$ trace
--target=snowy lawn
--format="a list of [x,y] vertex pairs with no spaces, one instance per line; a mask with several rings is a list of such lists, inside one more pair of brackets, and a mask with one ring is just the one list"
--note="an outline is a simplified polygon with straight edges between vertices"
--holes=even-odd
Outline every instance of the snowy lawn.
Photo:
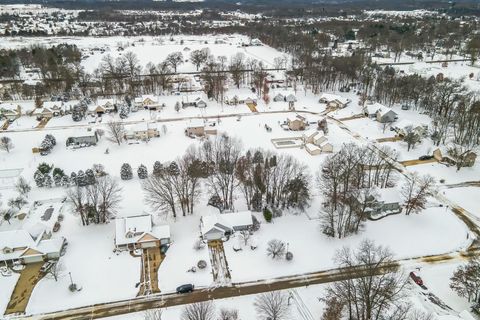
[[479,204],[480,194],[480,187],[462,187],[464,188],[445,189],[444,192],[446,197],[452,201],[461,205],[465,209],[479,218],[480,218],[480,208]]
[[[139,289],[134,287],[140,279],[140,259],[132,257],[127,251],[118,255],[113,252],[114,244],[114,224],[81,226],[78,218],[66,213],[59,233],[67,238],[69,242],[66,253],[59,261],[64,265],[65,271],[58,281],[48,278],[44,278],[38,283],[33,292],[25,313],[36,313],[52,311],[93,304],[100,302],[112,301],[134,297]],[[72,275],[73,281],[82,290],[71,294],[68,288],[70,281],[68,273]]]
[[0,289],[1,287],[0,294],[0,315],[3,315],[7,307],[10,300],[11,295],[20,276],[20,275],[21,274],[12,272],[10,276],[4,276],[0,275]]
[[[398,259],[434,254],[438,254],[459,249],[467,242],[467,229],[452,213],[438,207],[426,209],[422,214],[408,216],[401,214],[393,216],[374,222],[367,222],[365,230],[357,235],[342,239],[331,239],[322,234],[317,220],[309,220],[303,215],[296,216],[288,214],[275,220],[270,224],[264,222],[255,236],[259,248],[253,251],[248,247],[238,252],[233,251],[233,246],[238,243],[238,239],[232,237],[225,245],[227,258],[232,274],[232,281],[238,282],[292,275],[329,269],[335,266],[333,259],[336,250],[344,246],[356,247],[362,239],[370,239],[379,244],[389,247]],[[266,255],[267,242],[272,239],[278,239],[288,243],[289,249],[294,255],[293,261],[289,262],[283,259],[276,261]],[[255,272],[251,272],[250,266],[255,266]],[[260,216],[259,221],[264,221]]]

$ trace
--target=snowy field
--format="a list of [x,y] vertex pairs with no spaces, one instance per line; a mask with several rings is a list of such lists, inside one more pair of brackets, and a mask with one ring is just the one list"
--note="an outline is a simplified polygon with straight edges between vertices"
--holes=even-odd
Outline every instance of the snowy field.
[[[34,45],[42,45],[49,47],[63,43],[74,44],[83,51],[85,58],[82,63],[86,72],[92,73],[99,65],[104,55],[110,54],[114,58],[131,51],[137,55],[140,65],[144,66],[149,62],[157,64],[165,60],[169,53],[182,52],[184,60],[189,60],[191,52],[198,49],[209,48],[212,55],[216,57],[223,56],[229,58],[237,53],[243,53],[247,59],[255,59],[262,62],[265,67],[273,68],[273,61],[275,57],[280,57],[285,55],[270,47],[266,46],[258,46],[242,47],[242,44],[250,44],[250,37],[239,35],[195,36],[178,35],[171,38],[166,36],[116,37],[39,37],[33,38],[11,37],[0,37],[0,47],[20,48]],[[191,62],[187,62],[178,67],[178,72],[190,72],[197,70]]]

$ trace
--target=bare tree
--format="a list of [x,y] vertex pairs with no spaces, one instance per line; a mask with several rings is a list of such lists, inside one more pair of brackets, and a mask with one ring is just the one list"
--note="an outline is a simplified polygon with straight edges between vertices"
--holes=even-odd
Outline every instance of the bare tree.
[[9,153],[11,149],[15,148],[14,147],[13,143],[11,139],[12,138],[10,138],[6,136],[2,136],[0,139],[0,149],[3,150],[7,151]]
[[167,56],[166,61],[174,70],[175,74],[177,71],[177,69],[179,65],[183,63],[183,56],[181,52],[175,52],[171,53]]
[[272,259],[275,259],[280,257],[284,255],[286,251],[286,244],[282,241],[277,239],[273,239],[268,242],[267,247],[267,255],[272,257]]
[[420,177],[417,173],[413,173],[411,177],[406,181],[402,188],[401,193],[404,200],[405,214],[408,215],[413,212],[414,213],[418,213],[424,209],[425,209],[428,197],[432,194],[435,182],[435,180],[431,175],[427,175]]
[[410,151],[410,149],[413,149],[417,143],[421,142],[421,138],[419,134],[414,130],[413,126],[408,126],[405,128],[405,132],[403,140],[407,143],[407,151]]
[[215,320],[215,307],[212,301],[205,301],[207,302],[202,302],[186,305],[183,309],[181,316],[181,320]]
[[162,168],[160,171],[153,175],[151,175],[146,179],[142,181],[142,187],[144,191],[145,195],[145,199],[146,203],[150,205],[153,210],[161,212],[166,212],[171,211],[175,219],[176,215],[176,195],[174,181],[170,177],[170,175],[166,169]]
[[218,320],[239,320],[239,313],[237,309],[231,309],[221,308],[219,314]]
[[326,306],[322,316],[321,320],[341,320],[342,314],[344,307],[345,307],[343,303],[338,301],[339,300],[335,297],[332,298],[325,301]]
[[466,264],[459,266],[455,271],[452,276],[450,280],[450,288],[456,292],[460,297],[467,298],[469,302],[478,302],[480,298],[480,262],[479,258],[475,257]]
[[124,141],[125,135],[125,130],[124,126],[121,122],[111,121],[107,123],[108,133],[108,140],[118,144],[119,145]]
[[28,198],[28,195],[31,190],[31,186],[23,176],[19,176],[21,177],[17,180],[17,182],[15,186],[16,189],[19,194]]
[[10,198],[8,201],[8,206],[11,207],[15,208],[18,210],[19,210],[25,205],[28,203],[20,194],[19,196],[18,196],[14,198]]
[[259,295],[255,298],[254,305],[257,313],[260,319],[269,320],[281,320],[288,319],[290,312],[289,313],[288,297],[286,293],[281,291],[271,291]]
[[65,268],[63,263],[59,261],[54,262],[47,271],[47,276],[54,279],[56,281],[58,281],[58,278],[64,274],[65,274]]
[[203,161],[212,165],[212,167],[207,178],[207,184],[212,193],[216,196],[220,198],[223,209],[231,209],[233,206],[233,200],[234,192],[238,185],[238,180],[235,171],[236,165],[241,153],[242,148],[241,143],[238,139],[230,137],[226,135],[222,135],[213,140],[209,140],[203,144],[200,152]]
[[244,243],[245,247],[248,244],[249,240],[251,237],[250,231],[248,230],[244,230],[240,231],[240,234]]
[[75,185],[67,190],[66,194],[68,199],[72,204],[75,212],[79,215],[84,226],[89,224],[88,213],[88,202],[86,193],[85,188]]
[[144,320],[162,320],[162,313],[163,313],[162,309],[158,308],[156,309],[150,309],[145,311],[144,314]]
[[325,299],[330,301],[334,299],[345,306],[345,311],[350,319],[365,319],[378,320],[382,317],[396,313],[397,308],[404,297],[403,290],[407,282],[403,274],[400,273],[398,264],[394,262],[393,254],[387,249],[381,246],[376,245],[371,241],[363,240],[357,250],[353,251],[350,248],[346,247],[336,252],[335,261],[339,268],[356,269],[355,274],[362,276],[338,281],[329,286],[326,291]]

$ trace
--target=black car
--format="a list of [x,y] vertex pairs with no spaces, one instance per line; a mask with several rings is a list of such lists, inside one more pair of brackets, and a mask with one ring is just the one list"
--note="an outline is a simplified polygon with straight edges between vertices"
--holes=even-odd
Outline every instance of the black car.
[[188,293],[193,291],[194,289],[194,285],[192,284],[185,284],[176,288],[176,292],[179,293]]
[[419,156],[419,160],[429,160],[433,158],[433,156],[429,155],[425,155],[420,157]]

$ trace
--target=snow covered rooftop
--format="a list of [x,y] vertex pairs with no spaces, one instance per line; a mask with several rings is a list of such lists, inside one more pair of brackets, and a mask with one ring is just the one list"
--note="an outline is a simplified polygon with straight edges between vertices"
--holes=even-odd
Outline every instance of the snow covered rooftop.
[[138,215],[140,216],[135,216],[119,218],[115,219],[115,242],[117,246],[141,242],[141,238],[146,234],[150,234],[158,239],[170,238],[170,229],[168,225],[159,226],[153,227],[151,215]]
[[205,125],[204,120],[202,119],[193,119],[189,121],[187,125],[188,128],[193,128],[204,127]]
[[326,101],[329,102],[333,101],[337,101],[343,104],[347,104],[349,101],[350,100],[339,95],[326,93],[323,93],[320,98],[320,100]]
[[378,200],[382,201],[386,203],[400,203],[402,202],[402,198],[400,193],[398,189],[394,188],[378,188],[375,190],[378,194],[379,195]]
[[3,251],[4,248],[9,248],[11,249],[27,247],[34,247],[35,243],[31,235],[25,230],[12,230],[10,231],[4,231],[0,232],[0,249]]
[[253,224],[252,214],[251,211],[241,211],[243,212],[238,212],[222,214],[211,215],[201,216],[201,230],[202,234],[205,234],[211,230],[215,228],[225,231],[222,226],[227,228],[231,230],[238,226],[248,226]]

